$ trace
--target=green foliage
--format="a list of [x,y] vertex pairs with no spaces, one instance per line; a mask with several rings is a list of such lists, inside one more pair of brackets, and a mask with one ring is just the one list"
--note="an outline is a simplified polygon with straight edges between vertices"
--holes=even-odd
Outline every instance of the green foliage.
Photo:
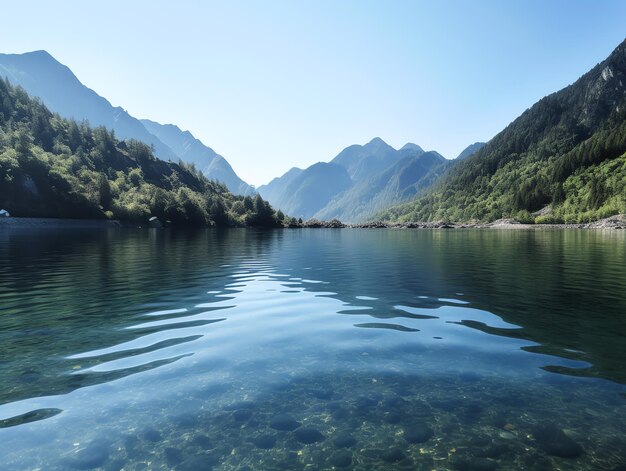
[[113,132],[102,127],[93,129],[86,123],[77,123],[52,113],[37,100],[29,97],[21,88],[12,86],[5,80],[0,80],[0,207],[8,209],[14,216],[78,218],[109,218],[144,222],[153,215],[164,221],[170,221],[174,224],[233,226],[249,224],[257,226],[275,226],[281,223],[270,206],[258,196],[254,200],[233,195],[222,184],[207,180],[193,165],[168,163],[155,158],[152,149],[139,141],[118,141]]
[[[425,195],[411,202],[385,211],[378,217],[388,221],[490,221],[501,218],[520,218],[526,221],[544,222],[582,222],[626,212],[624,181],[626,177],[624,158],[626,150],[626,95],[621,77],[626,73],[626,41],[605,61],[583,76],[574,84],[541,100],[525,112],[474,155],[451,167],[436,186]],[[616,78],[608,78],[601,72],[609,67]],[[535,219],[530,215],[542,209]]]

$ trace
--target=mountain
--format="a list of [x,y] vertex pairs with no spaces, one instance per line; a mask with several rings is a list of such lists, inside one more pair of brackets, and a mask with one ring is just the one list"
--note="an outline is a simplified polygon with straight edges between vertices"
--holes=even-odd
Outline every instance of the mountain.
[[[102,126],[114,131],[118,139],[135,139],[154,147],[155,155],[161,159],[176,161],[181,160],[195,164],[197,168],[202,169],[207,177],[225,183],[230,190],[238,194],[251,194],[254,190],[240,179],[224,159],[190,135],[178,136],[175,130],[184,135],[177,127],[174,131],[169,129],[152,132],[161,125],[151,122],[150,130],[144,123],[127,113],[123,108],[112,106],[110,102],[82,84],[67,66],[60,63],[45,51],[36,51],[23,54],[0,54],[0,78],[5,77],[13,84],[22,86],[31,96],[39,97],[48,108],[64,117],[79,121],[87,120],[92,127]],[[185,149],[185,143],[189,143],[189,148]],[[156,134],[162,134],[162,139]],[[202,160],[204,155],[208,160]]]
[[294,167],[280,177],[277,177],[270,181],[267,185],[263,185],[257,188],[257,190],[266,200],[281,201],[286,194],[286,189],[293,181],[297,177],[304,171],[298,167]]
[[[376,212],[414,197],[435,182],[449,162],[436,152],[426,152],[416,144],[408,143],[398,150],[390,146],[378,137],[363,145],[351,145],[343,150],[325,166],[321,167],[317,164],[304,170],[293,168],[281,177],[275,178],[268,184],[258,188],[258,192],[274,206],[292,215],[306,219],[313,217],[326,220],[337,218],[345,222],[359,222]],[[320,171],[332,172],[333,178],[320,178]],[[307,190],[299,191],[298,184]]]
[[608,57],[571,85],[538,101],[473,155],[450,167],[438,185],[426,194],[409,203],[391,209],[381,214],[382,219],[392,221],[417,221],[438,220],[461,221],[478,220],[489,221],[506,217],[516,218],[523,221],[548,222],[582,222],[626,212],[626,40]]
[[426,152],[405,147],[399,151],[403,156],[384,171],[365,180],[358,182],[327,204],[324,208],[314,215],[315,218],[326,220],[336,218],[342,221],[361,221],[382,210],[399,202],[408,200],[433,184],[442,173],[449,161],[436,152]]
[[477,142],[473,144],[472,144],[467,147],[459,154],[455,160],[457,161],[461,161],[474,154],[483,147],[484,147],[486,143],[482,142]]
[[403,151],[413,151],[419,153],[423,153],[424,151],[420,146],[413,143],[407,143],[400,149],[401,153]]
[[82,84],[68,67],[58,62],[47,51],[36,51],[23,54],[0,54],[0,77],[7,77],[11,83],[22,86],[32,96],[39,97],[48,108],[64,117],[79,121],[87,120],[92,127],[102,126],[114,130],[118,139],[136,139],[154,147],[156,155],[163,160],[178,160],[176,154],[167,146],[154,136],[137,120],[120,107],[114,107],[104,98]]
[[380,172],[399,159],[398,151],[386,143],[381,138],[376,137],[363,146],[359,145],[353,145],[348,147],[338,154],[331,162],[345,168],[353,181],[357,181],[364,180]]
[[142,119],[141,122],[147,130],[174,151],[178,158],[193,165],[209,178],[222,182],[235,194],[244,195],[251,195],[255,193],[255,189],[239,178],[230,165],[223,157],[197,139],[188,131],[183,131],[175,125],[169,124],[164,125],[147,119]]
[[23,88],[12,86],[8,80],[0,80],[0,207],[5,208],[14,216],[113,219],[127,220],[146,223],[151,216],[179,225],[222,226],[244,225],[275,226],[278,222],[273,210],[258,194],[255,198],[232,195],[224,185],[210,181],[190,165],[167,162],[157,159],[148,145],[137,140],[119,141],[112,132],[103,127],[92,128],[86,123],[62,118],[48,110],[41,102],[30,97]]
[[[319,162],[299,172],[290,171],[286,174],[290,182],[286,185],[284,190],[276,200],[276,207],[293,217],[307,219],[324,207],[331,199],[351,186],[352,182],[345,168],[333,163]],[[259,190],[259,195],[268,194]]]

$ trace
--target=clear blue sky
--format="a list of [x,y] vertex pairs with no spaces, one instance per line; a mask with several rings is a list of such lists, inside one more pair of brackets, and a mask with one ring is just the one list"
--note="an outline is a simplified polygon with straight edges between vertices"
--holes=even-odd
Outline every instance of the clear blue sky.
[[180,1],[74,1],[52,2],[20,0],[3,5],[0,33],[0,52],[17,53],[43,48],[72,69],[83,83],[135,116],[173,124],[190,131],[229,160],[240,177],[257,186],[295,166],[303,167],[321,160],[329,160],[343,148],[379,136],[397,148],[410,141],[453,159],[467,144],[489,139],[542,96],[566,86],[608,55],[626,36],[626,1],[593,0],[385,1],[346,0]]

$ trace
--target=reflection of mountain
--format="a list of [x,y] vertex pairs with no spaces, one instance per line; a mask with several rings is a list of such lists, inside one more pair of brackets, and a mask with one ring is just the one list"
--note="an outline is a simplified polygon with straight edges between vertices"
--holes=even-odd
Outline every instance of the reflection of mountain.
[[[227,233],[208,231],[167,231],[159,234],[144,232],[107,233],[100,231],[59,231],[49,230],[30,232],[0,230],[0,264],[11,269],[10,284],[0,275],[0,286],[10,286],[10,295],[3,296],[0,323],[0,359],[0,376],[15,387],[0,390],[0,404],[29,397],[67,393],[78,388],[105,382],[160,366],[177,359],[173,357],[131,368],[85,374],[84,370],[103,361],[146,353],[194,340],[197,336],[173,334],[165,341],[136,348],[122,346],[100,358],[69,358],[78,353],[122,345],[150,333],[150,329],[127,329],[139,322],[140,317],[150,311],[166,310],[172,302],[176,308],[194,305],[198,299],[191,299],[203,292],[208,278],[226,271],[219,266],[232,262],[233,257],[256,256],[269,241],[249,240],[251,232],[232,230]],[[31,298],[33,286],[47,286],[38,292],[36,299]],[[53,272],[39,269],[47,263],[54,267]],[[218,312],[212,318],[224,317]],[[102,335],[100,329],[106,329],[106,335]],[[169,294],[164,297],[163,286]]]
[[[421,328],[410,319],[415,315],[394,307],[400,305],[414,307],[413,314],[440,316],[437,310],[443,306],[455,306],[454,299],[470,302],[467,306],[499,316],[507,323],[521,328],[513,329],[490,322],[485,324],[467,315],[465,326],[496,335],[527,340],[538,344],[523,349],[569,359],[592,364],[587,370],[553,365],[559,360],[546,358],[545,368],[561,373],[604,378],[626,384],[623,360],[626,356],[626,296],[626,268],[621,261],[626,259],[625,235],[618,233],[567,231],[370,231],[344,230],[331,232],[322,237],[308,237],[297,257],[285,258],[292,248],[286,241],[279,245],[271,262],[284,269],[297,266],[313,267],[296,276],[317,276],[329,283],[322,289],[336,292],[341,299],[368,307],[363,313],[390,323]],[[377,301],[362,301],[354,298],[362,295],[382,298]],[[338,265],[337,260],[350,261]]]
[[[2,298],[3,315],[0,319],[0,357],[0,375],[16,387],[2,391],[0,403],[44,395],[59,394],[160,366],[194,350],[191,343],[229,323],[233,310],[224,308],[242,301],[270,300],[286,311],[268,309],[269,317],[248,317],[250,325],[238,320],[240,328],[267,333],[277,318],[314,306],[316,316],[295,322],[277,335],[296,335],[302,341],[319,338],[311,332],[326,329],[326,336],[348,336],[353,343],[378,332],[402,336],[421,348],[433,344],[450,347],[460,341],[472,346],[488,332],[499,346],[512,353],[521,348],[554,356],[533,357],[535,363],[555,372],[605,378],[626,384],[623,366],[626,332],[626,271],[624,235],[568,231],[370,231],[366,230],[242,231],[180,231],[170,232],[118,232],[1,233],[0,262],[9,271],[0,272],[0,285],[11,288]],[[234,278],[230,275],[248,271],[277,274],[270,282],[260,280],[251,291],[251,277]],[[133,357],[136,364],[106,371],[105,364]],[[592,364],[591,368],[573,370],[564,358]],[[223,291],[227,284],[232,291],[227,297],[216,297],[210,290]],[[302,343],[284,344],[296,358]],[[166,340],[152,341],[151,333],[168,331]],[[284,292],[276,289],[276,284],[284,279]],[[57,267],[53,277],[47,267]]]

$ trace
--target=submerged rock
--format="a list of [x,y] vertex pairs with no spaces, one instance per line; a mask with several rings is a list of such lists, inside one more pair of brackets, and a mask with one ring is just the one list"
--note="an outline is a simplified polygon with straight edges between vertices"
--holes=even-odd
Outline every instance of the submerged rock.
[[390,412],[386,412],[383,416],[383,420],[388,423],[393,424],[397,424],[401,422],[404,418],[404,416],[401,412],[397,411],[388,411]]
[[411,425],[404,428],[404,439],[408,442],[414,444],[422,443],[427,441],[433,437],[434,433],[432,429],[428,425],[424,424],[417,424],[415,425]]
[[337,407],[331,411],[331,416],[336,420],[340,420],[345,419],[350,416],[350,412],[346,409],[341,407]]
[[271,435],[262,435],[252,439],[255,446],[261,449],[269,449],[273,448],[276,444],[277,440],[275,436]]
[[404,460],[406,456],[402,450],[398,448],[393,448],[383,453],[381,457],[385,462],[389,463],[393,463]]
[[497,462],[485,458],[469,457],[458,457],[451,462],[453,469],[459,471],[495,471],[498,467]]
[[153,442],[157,442],[162,440],[162,438],[161,433],[154,429],[148,429],[150,430],[146,430],[143,434],[143,438],[148,441]]
[[279,414],[272,419],[270,423],[270,427],[282,431],[292,431],[299,427],[301,423],[297,421],[291,416],[287,414]]
[[558,427],[551,423],[544,423],[536,426],[532,431],[532,433],[539,446],[547,453],[551,455],[563,458],[576,458],[583,454],[583,450],[581,446],[569,437]]
[[334,446],[338,448],[349,448],[355,445],[356,445],[357,441],[354,437],[348,434],[341,434],[334,438],[333,441]]
[[325,438],[323,434],[317,430],[313,428],[306,427],[302,427],[295,430],[294,435],[297,441],[304,444],[311,444],[323,441]]
[[328,461],[331,466],[340,468],[349,467],[352,463],[352,454],[348,451],[342,450],[333,453],[330,457]]
[[192,414],[183,414],[173,418],[172,421],[177,427],[195,427],[198,423],[198,419],[196,415]]
[[163,225],[159,219],[155,216],[151,216],[148,222],[149,227],[154,228],[159,228],[163,227]]
[[503,444],[493,444],[481,450],[475,452],[476,456],[488,458],[497,458],[501,456],[511,452],[511,449],[507,446]]
[[356,408],[362,409],[366,409],[371,408],[377,406],[379,402],[377,399],[364,396],[361,396],[356,399],[354,404]]
[[183,461],[183,454],[181,450],[177,448],[171,447],[167,447],[164,451],[164,455],[168,466],[173,466]]
[[176,471],[211,471],[213,468],[213,460],[207,455],[203,454],[199,454],[190,457],[185,460],[176,467]]
[[213,446],[213,444],[209,437],[205,435],[198,435],[192,440],[192,444],[204,449],[211,449]]
[[89,470],[102,467],[109,457],[109,451],[110,445],[108,441],[104,440],[94,440],[85,447],[80,449],[70,458],[63,461],[65,465],[72,469],[81,470]]

